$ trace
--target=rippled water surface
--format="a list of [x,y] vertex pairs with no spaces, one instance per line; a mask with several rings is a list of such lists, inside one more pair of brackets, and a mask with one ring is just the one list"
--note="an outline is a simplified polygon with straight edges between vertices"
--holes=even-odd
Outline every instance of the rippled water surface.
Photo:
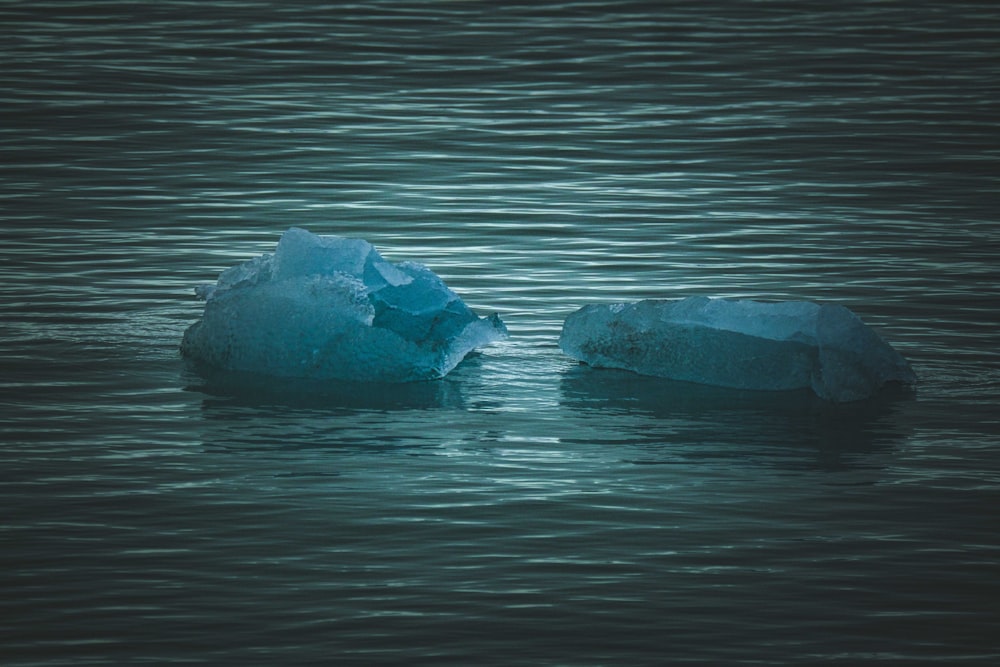
[[[75,2],[0,3],[0,663],[7,665],[154,664],[380,664],[575,665],[833,663],[996,664],[1000,659],[998,336],[1000,289],[1000,12],[987,2],[516,2]],[[229,266],[272,249],[290,225],[371,240],[388,259],[425,262],[481,314],[499,311],[512,333],[438,382],[393,388],[199,376],[177,353],[181,334],[201,313],[192,288]],[[836,301],[856,311],[909,359],[921,380],[916,392],[833,408],[806,395],[731,392],[579,367],[555,345],[564,317],[586,303],[692,295]]]

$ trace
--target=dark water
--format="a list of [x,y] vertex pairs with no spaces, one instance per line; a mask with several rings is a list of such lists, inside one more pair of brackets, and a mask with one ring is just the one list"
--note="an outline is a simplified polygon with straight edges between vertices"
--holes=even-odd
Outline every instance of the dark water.
[[[0,664],[388,664],[567,665],[881,663],[996,664],[1000,659],[1000,426],[998,422],[1000,291],[1000,13],[991,2],[610,2],[176,2],[43,2],[0,3],[0,512]],[[191,289],[226,267],[267,251],[293,223],[319,233],[367,237],[390,259],[424,261],[481,313],[499,311],[513,334],[435,383],[388,389],[198,376],[177,355],[181,334],[201,312]],[[580,368],[555,346],[563,317],[585,303],[694,295],[837,301],[855,310],[909,358],[922,381],[915,393],[832,409],[805,395],[726,392]]]

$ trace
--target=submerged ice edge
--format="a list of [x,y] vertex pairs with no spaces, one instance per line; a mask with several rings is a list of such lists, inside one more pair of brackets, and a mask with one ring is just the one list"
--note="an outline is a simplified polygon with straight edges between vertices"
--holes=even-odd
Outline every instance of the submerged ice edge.
[[913,385],[917,377],[904,358],[851,311],[842,305],[805,302],[762,303],[754,301],[691,297],[679,300],[646,300],[632,303],[586,306],[566,317],[559,342],[560,348],[568,355],[591,366],[625,369],[641,374],[738,389],[765,390],[810,389],[823,399],[839,403],[864,400],[889,383]]
[[317,235],[295,226],[283,234],[273,255],[265,254],[223,271],[214,285],[196,287],[196,294],[205,300],[204,316],[185,331],[180,350],[185,357],[213,368],[277,376],[401,383],[443,378],[471,351],[507,336],[507,329],[497,314],[481,319],[431,269],[413,262],[389,263],[366,240]]

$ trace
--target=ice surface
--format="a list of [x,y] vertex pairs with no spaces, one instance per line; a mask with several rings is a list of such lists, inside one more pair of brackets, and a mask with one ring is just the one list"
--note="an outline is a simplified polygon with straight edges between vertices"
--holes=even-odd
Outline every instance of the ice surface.
[[681,300],[647,300],[628,304],[592,305],[581,308],[566,319],[559,343],[565,353],[592,366],[625,369],[644,374],[725,387],[766,390],[810,388],[822,398],[839,403],[868,398],[888,382],[912,384],[917,378],[903,357],[848,309],[839,305],[804,302],[773,303],[694,297]]
[[282,235],[274,255],[266,254],[224,271],[215,284],[196,287],[196,295],[206,300],[204,315],[185,332],[181,347],[184,356],[216,368],[291,377],[332,378],[366,381],[403,382],[437,379],[449,373],[471,350],[507,336],[506,328],[496,314],[480,319],[438,276],[422,265],[410,262],[393,264],[383,259],[376,249],[365,240],[316,235],[294,226]]

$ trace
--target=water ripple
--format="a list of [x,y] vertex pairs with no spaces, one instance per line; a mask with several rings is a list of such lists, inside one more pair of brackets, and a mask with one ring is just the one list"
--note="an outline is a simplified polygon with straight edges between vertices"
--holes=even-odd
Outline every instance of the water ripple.
[[[634,664],[673,659],[716,663],[825,661],[995,664],[996,442],[998,255],[1000,16],[987,2],[893,3],[854,0],[823,7],[767,2],[563,2],[484,4],[385,0],[340,3],[167,1],[151,5],[43,0],[0,5],[0,217],[0,359],[1,488],[0,561],[5,664],[342,661],[363,663]],[[369,239],[390,259],[424,261],[480,312],[500,311],[513,336],[463,363],[442,382],[404,388],[328,386],[196,373],[182,364],[176,345],[200,309],[190,290],[233,264],[268,251],[290,225]],[[578,368],[555,345],[564,316],[587,303],[694,295],[839,301],[857,311],[908,356],[922,379],[916,395],[834,410],[800,394],[749,395]]]

